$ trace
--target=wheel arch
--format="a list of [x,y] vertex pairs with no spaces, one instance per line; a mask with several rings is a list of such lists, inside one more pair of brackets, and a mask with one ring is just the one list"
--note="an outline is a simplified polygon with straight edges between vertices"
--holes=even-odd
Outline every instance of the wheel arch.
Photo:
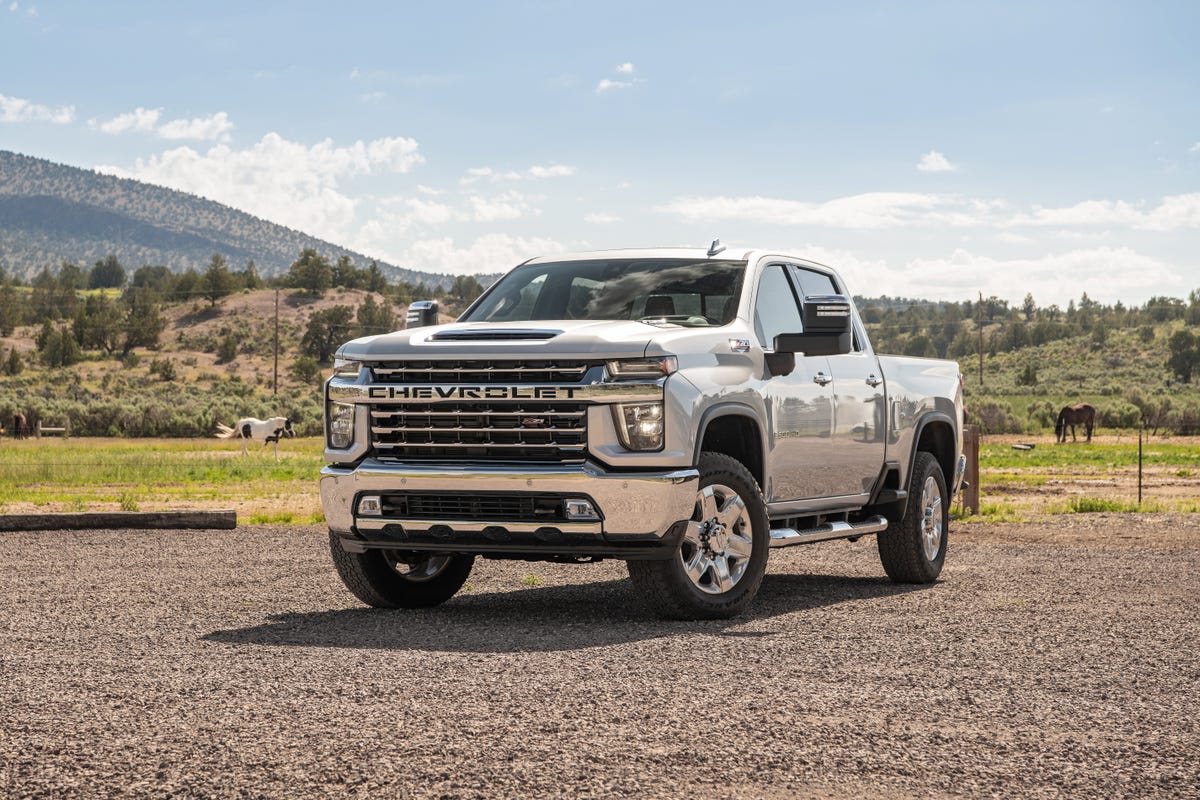
[[952,483],[955,472],[956,438],[954,420],[948,415],[942,412],[932,412],[920,417],[914,429],[914,446],[908,460],[908,475],[912,474],[918,452],[928,452],[935,457],[941,468],[949,490],[953,491]]
[[693,463],[698,465],[701,451],[717,452],[727,455],[743,464],[758,483],[763,492],[767,491],[765,483],[766,472],[765,460],[768,449],[764,431],[752,407],[739,403],[724,403],[706,409],[701,416],[696,435]]

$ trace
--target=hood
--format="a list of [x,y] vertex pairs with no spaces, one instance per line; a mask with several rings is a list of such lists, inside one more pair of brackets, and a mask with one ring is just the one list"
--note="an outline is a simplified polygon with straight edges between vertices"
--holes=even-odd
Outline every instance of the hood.
[[[655,325],[632,321],[551,320],[502,323],[485,322],[455,323],[426,327],[357,339],[347,343],[337,352],[340,357],[371,361],[381,361],[400,358],[438,359],[448,358],[517,359],[587,358],[598,359],[644,356],[650,341],[663,330]],[[683,329],[670,324],[669,329]]]

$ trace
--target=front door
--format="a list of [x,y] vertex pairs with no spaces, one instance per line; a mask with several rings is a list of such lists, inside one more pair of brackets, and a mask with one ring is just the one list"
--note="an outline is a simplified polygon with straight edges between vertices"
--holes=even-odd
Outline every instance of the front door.
[[[834,474],[827,469],[832,450],[831,437],[833,429],[833,390],[828,358],[796,355],[794,369],[789,375],[773,374],[767,367],[763,387],[768,429],[767,478],[763,489],[769,503],[831,496],[835,491]],[[798,294],[783,265],[768,265],[761,274],[755,300],[754,321],[755,332],[764,353],[772,353],[775,335],[802,332],[802,325]]]

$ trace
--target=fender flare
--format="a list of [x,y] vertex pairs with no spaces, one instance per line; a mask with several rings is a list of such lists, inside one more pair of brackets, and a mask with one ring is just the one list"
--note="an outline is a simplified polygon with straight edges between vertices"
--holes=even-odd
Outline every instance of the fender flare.
[[[949,426],[953,437],[956,432],[955,421],[946,413],[939,411],[932,411],[925,414],[919,419],[914,427],[913,440],[913,447],[908,459],[908,470],[905,477],[911,476],[915,463],[919,443],[926,427],[934,422],[945,423]],[[945,475],[948,485],[953,481],[953,464],[951,464],[951,470],[950,474]],[[951,457],[952,462],[957,453],[952,452]],[[952,448],[955,443],[952,439]]]
[[766,461],[769,450],[765,428],[752,406],[738,402],[724,402],[707,408],[702,414],[696,429],[696,434],[692,464],[698,465],[702,446],[708,427],[712,421],[720,417],[733,416],[745,417],[754,424],[759,433],[760,461],[757,469],[765,482],[767,476]]

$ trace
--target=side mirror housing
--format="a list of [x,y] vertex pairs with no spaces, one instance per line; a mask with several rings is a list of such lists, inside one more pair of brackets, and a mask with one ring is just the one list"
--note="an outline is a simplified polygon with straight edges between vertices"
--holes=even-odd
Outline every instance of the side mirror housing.
[[821,295],[805,297],[802,317],[805,327],[805,332],[780,334],[775,337],[774,347],[775,353],[802,353],[809,356],[825,356],[845,354],[852,351],[851,301],[842,295]]

